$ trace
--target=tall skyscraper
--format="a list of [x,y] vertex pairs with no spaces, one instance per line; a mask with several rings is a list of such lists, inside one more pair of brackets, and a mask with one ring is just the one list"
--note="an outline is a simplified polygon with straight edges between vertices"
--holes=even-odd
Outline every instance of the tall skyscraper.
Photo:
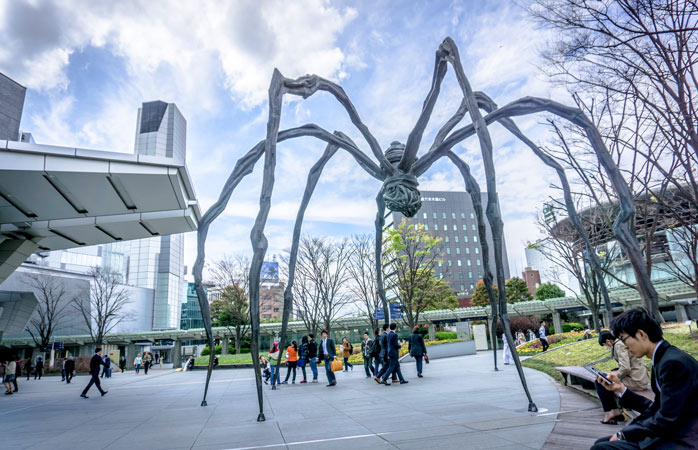
[[[483,263],[474,207],[469,194],[465,192],[431,191],[421,191],[422,206],[416,215],[411,218],[406,218],[400,213],[393,213],[394,226],[399,225],[404,218],[411,227],[417,224],[423,224],[426,231],[437,237],[442,238],[442,245],[443,251],[442,260],[436,268],[436,274],[447,281],[453,290],[460,296],[471,296],[475,285],[483,276]],[[487,228],[487,240],[492,273],[495,274],[494,257],[494,251],[491,233]],[[504,242],[503,257],[505,277],[509,279],[509,270],[505,243]],[[482,193],[482,204],[487,205],[487,193]]]
[[[152,326],[153,330],[178,328],[180,324],[184,270],[183,259],[184,253],[182,233],[137,240],[105,244],[103,254],[104,264],[122,274],[124,283],[147,288],[154,289],[153,312],[153,322]],[[172,158],[178,162],[184,163],[186,155],[186,121],[174,103],[167,103],[160,101],[144,102],[138,113],[135,144],[135,154]]]
[[19,141],[19,130],[26,92],[26,88],[22,86],[13,80],[1,73],[0,74],[0,139],[4,140]]

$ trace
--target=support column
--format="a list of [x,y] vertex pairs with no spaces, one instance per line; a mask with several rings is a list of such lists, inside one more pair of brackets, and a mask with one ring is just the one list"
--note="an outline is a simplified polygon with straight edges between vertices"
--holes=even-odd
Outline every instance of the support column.
[[682,304],[675,304],[675,307],[677,322],[682,323],[680,322],[685,322],[689,320],[688,314],[686,309],[686,305]]
[[562,333],[563,331],[561,317],[560,313],[556,311],[557,312],[553,312],[552,317],[553,315],[553,325],[555,329],[555,333]]
[[220,354],[225,355],[229,354],[229,349],[230,341],[229,337],[225,336],[221,341],[222,353]]
[[134,363],[133,365],[136,355],[136,348],[135,343],[131,342],[130,342],[127,347],[126,358],[126,365],[127,369],[131,370],[134,369]]
[[436,335],[435,326],[434,324],[429,324],[428,329],[428,335],[430,340],[434,340],[436,339]]
[[182,351],[181,340],[177,339],[176,338],[172,352],[172,357],[173,365],[174,369],[181,368],[182,364]]
[[30,240],[16,239],[6,239],[0,243],[0,284],[13,273],[16,268],[29,258],[32,253],[37,250],[39,242],[41,238],[35,238]]

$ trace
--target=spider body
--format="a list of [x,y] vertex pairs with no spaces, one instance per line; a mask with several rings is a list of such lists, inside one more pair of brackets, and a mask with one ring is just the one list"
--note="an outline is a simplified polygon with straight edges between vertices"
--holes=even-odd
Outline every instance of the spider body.
[[[597,156],[620,200],[620,212],[614,226],[614,232],[634,267],[639,290],[645,300],[657,299],[657,295],[651,283],[632,225],[634,210],[631,192],[606,148],[599,132],[580,110],[568,107],[546,99],[524,97],[500,108],[484,93],[473,91],[462,67],[456,45],[451,38],[446,38],[436,52],[432,84],[416,124],[405,144],[395,141],[383,152],[378,142],[360,118],[356,109],[340,86],[315,75],[308,75],[295,79],[285,78],[278,70],[274,70],[269,90],[269,112],[266,137],[240,159],[223,187],[219,198],[200,220],[198,232],[198,255],[193,269],[195,284],[210,348],[214,347],[209,305],[202,277],[205,258],[205,242],[210,224],[222,213],[238,183],[251,172],[258,161],[264,157],[263,181],[260,194],[260,208],[250,236],[253,253],[249,281],[249,293],[251,324],[251,349],[255,370],[259,408],[258,421],[264,421],[261,373],[259,369],[259,295],[260,273],[267,246],[264,230],[271,205],[278,142],[303,136],[312,136],[327,143],[325,150],[308,175],[305,192],[296,217],[290,253],[287,285],[285,290],[280,346],[284,346],[287,324],[290,317],[295,268],[304,214],[325,165],[340,150],[347,151],[364,170],[383,184],[377,196],[375,266],[378,295],[383,305],[385,317],[389,317],[388,306],[383,286],[381,256],[385,209],[399,212],[408,217],[413,217],[421,207],[418,178],[438,159],[446,157],[459,169],[475,209],[484,271],[483,279],[490,300],[491,340],[496,343],[497,320],[501,318],[509,348],[515,348],[508,318],[503,263],[503,224],[499,211],[493,151],[488,125],[498,122],[526,145],[546,164],[558,173],[565,196],[565,203],[572,222],[592,256],[591,265],[599,280],[610,319],[612,312],[596,256],[572,200],[572,195],[562,166],[533,143],[518,128],[510,117],[541,112],[554,114],[584,129]],[[307,98],[318,91],[329,92],[343,106],[352,122],[364,137],[375,161],[345,134],[339,131],[331,133],[313,124],[279,131],[283,95],[289,94]],[[450,64],[453,68],[463,95],[459,109],[438,131],[431,146],[421,157],[417,155],[424,132],[439,94],[441,83]],[[471,174],[469,165],[451,150],[456,144],[474,135],[478,136],[487,183],[487,206],[483,207],[480,187]],[[518,355],[514,352],[513,357],[528,403],[528,411],[538,411],[528,389]],[[202,407],[206,404],[206,396],[213,366],[213,352],[210,357]],[[494,261],[489,261],[488,226],[492,237]],[[454,129],[467,114],[472,122],[459,129]],[[496,295],[492,286],[495,281],[500,286]],[[496,347],[494,353],[494,370],[497,370]],[[273,379],[271,389],[277,389]]]

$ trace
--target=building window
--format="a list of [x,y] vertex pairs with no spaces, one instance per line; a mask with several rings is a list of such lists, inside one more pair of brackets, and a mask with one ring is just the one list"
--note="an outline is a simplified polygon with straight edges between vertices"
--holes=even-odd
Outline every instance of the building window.
[[472,219],[476,218],[474,216],[474,214],[472,211],[470,214],[470,218]]
[[449,236],[445,236],[445,242],[448,243],[449,241]]
[[424,227],[425,231],[428,231],[429,230],[428,225],[429,224],[425,224]]
[[437,231],[438,231],[439,227],[438,229],[438,224],[434,224],[434,230]]
[[471,260],[468,259],[467,262],[467,266],[471,266]]
[[437,213],[435,212],[434,211],[432,215],[433,219],[437,219]]
[[443,279],[443,273],[439,273],[439,278],[442,279]]
[[474,286],[471,282],[470,287],[471,290],[474,289]]
[[467,230],[467,226],[464,222],[464,224],[462,224],[462,228],[464,231]]
[[415,222],[414,227],[415,231],[419,230],[418,229],[418,224],[416,223]]
[[478,240],[477,236],[473,236],[473,242],[478,242]]
[[457,262],[457,266],[461,267],[462,265],[462,263],[460,259],[458,259]]
[[427,219],[427,217],[428,217],[426,212],[424,212],[423,215],[423,219]]
[[459,278],[463,279],[464,278],[463,276],[463,272],[459,272]]
[[452,261],[450,260],[448,260],[448,266],[451,267],[452,265]]
[[448,252],[446,253],[450,255],[451,254],[450,247],[447,247],[446,251]]
[[457,225],[455,224],[453,224],[452,228],[453,226],[453,231],[456,231],[457,229]]
[[442,219],[446,219],[446,217],[447,217],[445,212],[443,213],[442,214]]
[[451,213],[452,219],[454,220],[456,219],[456,215],[455,213]]
[[460,251],[460,247],[457,247],[456,250],[456,254],[460,254],[461,253]]
[[439,261],[438,264],[439,267],[442,267],[442,263],[443,265],[442,261]]
[[479,247],[475,247],[475,254],[479,254]]
[[466,247],[466,254],[470,254],[470,248],[468,247]]
[[454,240],[457,244],[459,242],[459,238],[456,234],[456,236],[454,236]]
[[465,219],[465,213],[463,212],[461,212],[461,219]]
[[476,230],[476,226],[473,222],[473,224],[471,224],[471,228],[474,232]]
[[473,278],[473,274],[470,270],[468,273],[469,274],[469,278],[471,279]]
[[481,265],[480,260],[481,259],[477,259],[476,262],[477,266],[480,266]]
[[467,243],[468,241],[468,236],[466,236],[468,235],[464,236],[464,242]]
[[464,286],[462,283],[460,286],[460,290],[463,291],[464,291]]

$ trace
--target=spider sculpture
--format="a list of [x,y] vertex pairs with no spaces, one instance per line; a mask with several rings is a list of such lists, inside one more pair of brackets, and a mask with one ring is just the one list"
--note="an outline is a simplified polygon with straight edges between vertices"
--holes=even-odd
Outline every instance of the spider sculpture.
[[[292,302],[292,291],[301,229],[305,212],[319,178],[327,162],[340,149],[347,151],[366,172],[383,183],[377,198],[375,263],[378,285],[378,295],[385,311],[385,317],[389,317],[382,277],[381,262],[382,234],[385,210],[398,211],[408,217],[414,216],[421,207],[418,179],[438,158],[447,157],[457,166],[463,177],[466,190],[471,196],[476,213],[484,268],[484,281],[490,301],[492,342],[496,342],[495,331],[498,318],[502,320],[509,348],[515,348],[507,312],[503,258],[503,223],[499,212],[492,147],[488,126],[497,121],[528,146],[546,164],[556,170],[565,193],[566,206],[573,225],[582,238],[587,250],[592,249],[588,236],[574,207],[569,186],[562,167],[521,133],[510,117],[541,112],[554,114],[584,129],[586,135],[620,200],[620,212],[614,224],[614,232],[634,267],[640,291],[645,301],[658,298],[651,284],[636,237],[631,226],[634,213],[631,192],[606,148],[600,134],[591,121],[579,110],[546,99],[526,97],[499,108],[485,94],[473,91],[461,65],[457,47],[451,38],[446,38],[437,50],[432,84],[417,122],[404,144],[395,141],[384,153],[341,87],[314,74],[293,79],[285,78],[278,70],[274,71],[269,91],[269,112],[266,137],[239,160],[224,186],[218,200],[202,217],[198,230],[198,255],[194,266],[195,286],[201,309],[210,349],[214,346],[207,295],[202,283],[202,273],[205,261],[205,242],[209,226],[224,210],[235,188],[263,156],[264,164],[259,211],[250,235],[253,253],[250,271],[249,293],[251,321],[251,351],[254,364],[259,407],[258,421],[264,420],[261,372],[259,368],[259,293],[260,273],[267,246],[264,230],[270,208],[274,181],[277,142],[310,135],[327,143],[325,151],[309,173],[303,198],[296,218],[289,258],[289,273],[284,295],[284,305],[280,341],[283,348]],[[331,133],[313,124],[279,131],[283,95],[290,94],[307,98],[318,91],[327,91],[338,100],[367,142],[375,161],[368,156],[344,133],[337,131]],[[449,64],[453,67],[464,98],[457,111],[438,132],[432,145],[421,157],[417,158],[424,130],[430,118]],[[484,215],[479,186],[471,174],[469,166],[452,151],[453,146],[473,135],[477,135],[486,174],[487,202]],[[494,249],[494,263],[498,292],[495,296],[486,233],[485,215],[490,227]],[[528,401],[528,411],[536,411],[517,353],[512,351],[517,370]],[[211,353],[202,406],[206,406],[206,398],[213,365],[213,353]],[[472,123],[453,131],[467,113]],[[607,308],[610,313],[610,303],[599,271],[595,270],[601,281]],[[598,268],[596,253],[590,250],[592,268]],[[493,363],[497,371],[496,349]]]

